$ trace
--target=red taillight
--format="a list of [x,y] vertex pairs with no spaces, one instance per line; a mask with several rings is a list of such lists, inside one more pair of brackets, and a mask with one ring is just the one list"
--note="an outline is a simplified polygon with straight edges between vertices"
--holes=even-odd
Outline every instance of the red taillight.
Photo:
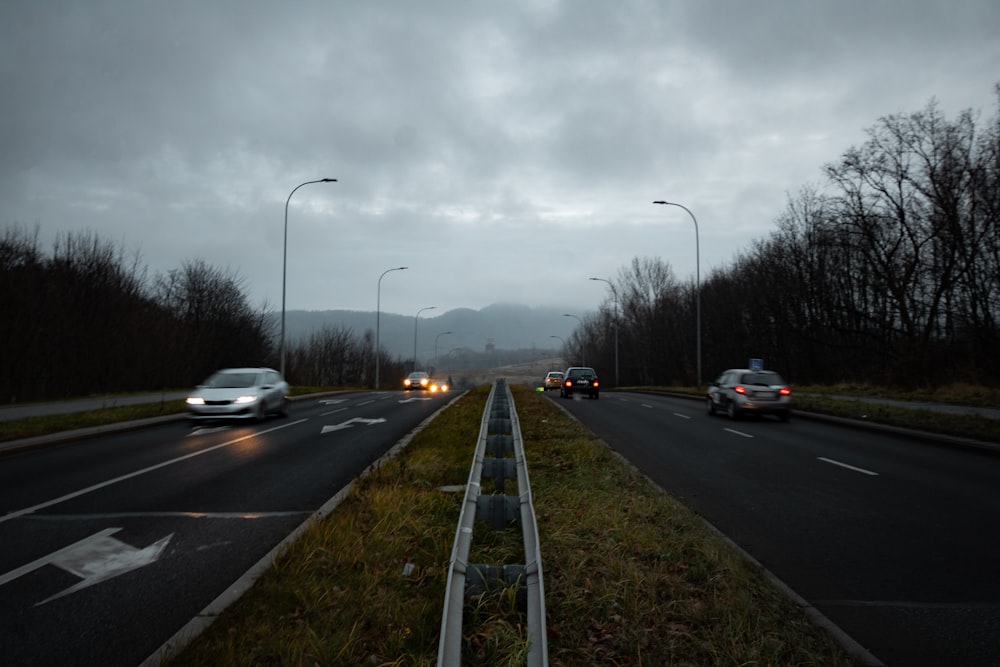
[[741,394],[745,394],[746,393],[746,389],[742,386],[740,385],[736,385],[733,389],[735,393]]
[[564,386],[567,387],[571,387],[573,383],[572,380],[567,379],[564,383]]
[[779,390],[779,394],[783,396],[789,396],[791,392],[789,388],[785,387],[784,387]]
[[595,379],[595,380],[592,381],[592,387],[598,387],[599,385],[599,381]]

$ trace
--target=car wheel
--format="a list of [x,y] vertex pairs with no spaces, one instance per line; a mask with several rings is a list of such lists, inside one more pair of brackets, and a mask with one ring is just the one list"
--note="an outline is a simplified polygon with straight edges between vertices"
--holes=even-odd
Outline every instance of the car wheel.
[[595,392],[592,396],[593,399],[598,400],[599,398],[599,392]]
[[739,411],[736,407],[734,402],[730,401],[728,405],[727,412],[729,418],[733,420],[738,420],[740,416]]
[[716,413],[715,405],[711,397],[707,397],[707,414],[713,417]]
[[287,417],[289,413],[289,401],[287,397],[282,397],[280,406],[279,411],[279,415],[282,417]]
[[259,401],[255,409],[255,421],[260,422],[264,421],[266,417],[266,413],[264,403],[263,401]]

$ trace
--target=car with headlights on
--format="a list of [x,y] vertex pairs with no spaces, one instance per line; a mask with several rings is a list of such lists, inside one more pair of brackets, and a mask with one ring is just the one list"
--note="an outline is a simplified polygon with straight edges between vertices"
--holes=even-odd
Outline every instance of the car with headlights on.
[[791,391],[787,384],[777,372],[769,370],[743,369],[728,369],[709,385],[707,393],[707,409],[709,416],[724,411],[732,420],[748,414],[771,414],[777,416],[782,422],[789,419],[792,407]]
[[546,375],[543,381],[543,389],[546,391],[551,390],[560,389],[564,377],[564,373],[559,371],[549,371]]
[[575,394],[584,394],[593,399],[599,399],[600,382],[595,370],[589,367],[571,367],[566,369],[560,390],[560,396],[566,398],[572,397]]
[[411,373],[403,380],[404,390],[425,389],[429,389],[432,381],[428,373],[424,371],[416,371]]
[[240,419],[262,421],[270,414],[287,415],[288,411],[290,387],[279,372],[269,368],[256,368],[249,367],[223,369],[216,372],[198,386],[186,399],[188,415],[192,420],[207,420]]

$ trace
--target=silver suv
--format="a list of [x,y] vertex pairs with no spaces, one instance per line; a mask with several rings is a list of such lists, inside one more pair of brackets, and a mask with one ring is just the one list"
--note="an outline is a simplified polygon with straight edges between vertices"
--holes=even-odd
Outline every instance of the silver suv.
[[744,414],[750,413],[775,415],[782,421],[788,421],[792,406],[791,391],[778,373],[768,370],[730,369],[725,371],[709,386],[707,394],[707,408],[709,416],[719,412],[726,412],[731,419],[737,419]]

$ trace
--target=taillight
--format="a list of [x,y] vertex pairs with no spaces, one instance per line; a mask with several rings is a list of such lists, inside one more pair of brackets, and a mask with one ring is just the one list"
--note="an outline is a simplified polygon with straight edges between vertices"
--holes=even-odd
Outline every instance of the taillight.
[[735,393],[741,394],[745,394],[746,393],[746,389],[742,386],[740,385],[736,385],[733,389]]
[[595,379],[595,380],[592,381],[592,386],[594,387],[598,387],[599,385],[599,381]]
[[785,387],[784,387],[779,390],[779,394],[783,396],[789,396],[791,392],[789,388]]
[[572,384],[572,380],[567,379],[566,381],[565,379],[564,386],[567,387],[571,387],[573,383]]

